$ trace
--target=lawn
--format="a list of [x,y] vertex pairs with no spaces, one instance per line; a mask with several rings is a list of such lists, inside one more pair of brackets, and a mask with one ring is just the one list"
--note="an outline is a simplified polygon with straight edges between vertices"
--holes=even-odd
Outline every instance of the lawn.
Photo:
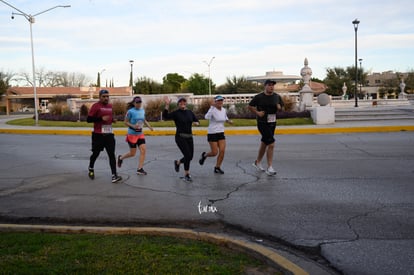
[[89,234],[27,233],[16,233],[0,232],[0,274],[244,274],[254,272],[261,272],[253,274],[283,274],[268,266],[264,263],[248,255],[220,246],[200,241],[170,237],[135,235],[111,235]]
[[[43,120],[39,120],[39,126],[62,127],[90,127],[93,125],[91,123],[83,122],[56,121]],[[284,118],[277,121],[278,126],[297,125],[312,125],[313,123],[312,118]],[[36,121],[32,118],[23,118],[12,120],[7,122],[7,124],[21,126],[34,126]],[[228,126],[233,126],[237,127],[244,126],[256,126],[256,119],[233,119],[234,125],[225,124]],[[150,122],[151,126],[156,127],[175,127],[174,122],[172,121],[158,121],[156,122]],[[127,126],[122,122],[118,122],[113,124],[115,128],[123,128]],[[208,127],[208,120],[200,120],[200,126],[204,127]]]

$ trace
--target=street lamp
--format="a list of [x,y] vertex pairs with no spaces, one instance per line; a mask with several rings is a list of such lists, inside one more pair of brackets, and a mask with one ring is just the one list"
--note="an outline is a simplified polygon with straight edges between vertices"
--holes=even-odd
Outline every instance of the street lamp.
[[360,22],[358,19],[356,19],[351,23],[354,25],[355,35],[355,88],[354,92],[355,102],[355,107],[358,107],[357,88],[358,82],[358,73],[357,66],[358,68],[357,61],[357,34],[358,26]]
[[209,94],[211,97],[211,79],[210,74],[211,72],[210,67],[212,62],[215,57],[213,56],[208,63],[206,61],[202,61],[207,64],[208,68],[209,78]]
[[2,0],[0,0],[2,2],[12,8],[18,11],[19,13],[12,12],[11,20],[12,19],[14,19],[14,15],[19,15],[23,16],[27,19],[30,24],[30,34],[31,44],[32,66],[33,87],[34,95],[35,117],[35,124],[37,127],[38,123],[38,108],[37,95],[35,75],[35,69],[34,52],[33,41],[32,28],[32,24],[35,23],[35,18],[36,16],[47,12],[56,8],[61,8],[59,7],[65,8],[72,7],[69,5],[59,5],[55,6],[33,15],[28,14],[22,11],[8,3]]
[[130,60],[130,62],[129,60],[131,68],[130,75],[130,80],[129,85],[133,91],[133,66],[134,60]]
[[360,93],[362,96],[362,84],[363,86],[362,77],[362,60],[364,59],[360,58],[358,59],[360,64],[360,65],[359,69],[360,67],[360,81],[361,79],[360,83],[361,82],[359,86],[360,88]]

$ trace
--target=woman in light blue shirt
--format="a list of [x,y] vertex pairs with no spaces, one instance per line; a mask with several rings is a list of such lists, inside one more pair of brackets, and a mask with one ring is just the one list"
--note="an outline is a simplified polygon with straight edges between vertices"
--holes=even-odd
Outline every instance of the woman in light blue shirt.
[[130,148],[129,152],[123,155],[119,155],[117,161],[118,167],[121,167],[124,159],[136,156],[137,148],[140,150],[140,154],[138,166],[136,174],[141,175],[147,175],[147,172],[143,168],[146,152],[145,137],[143,133],[143,126],[146,125],[152,132],[153,129],[148,122],[145,117],[145,112],[142,106],[142,101],[141,97],[137,96],[127,105],[132,107],[127,111],[124,122],[127,127],[128,125],[128,130],[126,140]]

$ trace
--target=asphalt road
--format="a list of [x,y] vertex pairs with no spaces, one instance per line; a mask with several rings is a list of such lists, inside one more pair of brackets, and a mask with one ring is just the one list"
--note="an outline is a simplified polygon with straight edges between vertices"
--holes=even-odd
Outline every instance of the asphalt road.
[[[181,157],[172,136],[157,136],[147,137],[148,150],[145,167],[149,174],[145,176],[135,175],[137,158],[126,160],[119,173],[125,180],[120,184],[111,184],[107,155],[102,153],[95,166],[96,178],[93,182],[87,176],[87,169],[90,152],[90,136],[76,136],[0,134],[0,221],[53,221],[73,223],[176,225],[175,226],[207,228],[214,224],[235,228],[273,243],[279,243],[305,252],[309,255],[320,254],[336,270],[345,274],[414,274],[414,136],[413,132],[393,132],[389,133],[361,133],[306,135],[278,135],[275,157],[275,168],[279,173],[274,177],[255,171],[251,164],[256,156],[259,140],[259,136],[228,136],[223,175],[213,174],[214,159],[207,159],[203,167],[198,164],[198,156],[209,148],[205,137],[195,136],[195,155],[191,169],[194,180],[192,184],[184,183],[173,169],[173,160]],[[129,151],[123,136],[117,136],[117,154]],[[200,206],[209,206],[205,212],[200,213]]]

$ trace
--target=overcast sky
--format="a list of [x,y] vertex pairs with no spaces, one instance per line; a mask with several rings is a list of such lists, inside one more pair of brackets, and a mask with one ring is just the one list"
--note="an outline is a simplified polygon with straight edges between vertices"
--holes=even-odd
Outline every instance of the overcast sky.
[[[266,71],[281,71],[285,74],[298,75],[307,57],[314,76],[323,80],[327,68],[353,66],[355,61],[355,33],[352,21],[357,17],[360,21],[358,32],[358,58],[363,58],[362,65],[365,71],[378,72],[390,70],[403,72],[414,70],[414,0],[408,0],[349,0],[345,1],[333,0],[171,0],[46,0],[39,1],[19,0],[5,0],[23,12],[33,15],[58,5],[71,5],[71,8],[57,8],[36,16],[36,21],[33,25],[33,35],[36,69],[85,73],[94,83],[98,72],[103,71],[101,81],[113,79],[116,86],[129,86],[130,60],[134,60],[133,69],[134,79],[144,76],[160,82],[167,73],[178,73],[187,78],[196,73],[208,76],[208,62],[215,57],[210,65],[211,79],[217,86],[225,83],[227,77],[254,76],[264,75]],[[11,19],[12,8],[0,2],[0,71],[31,74],[30,24],[24,17],[16,15]]]

